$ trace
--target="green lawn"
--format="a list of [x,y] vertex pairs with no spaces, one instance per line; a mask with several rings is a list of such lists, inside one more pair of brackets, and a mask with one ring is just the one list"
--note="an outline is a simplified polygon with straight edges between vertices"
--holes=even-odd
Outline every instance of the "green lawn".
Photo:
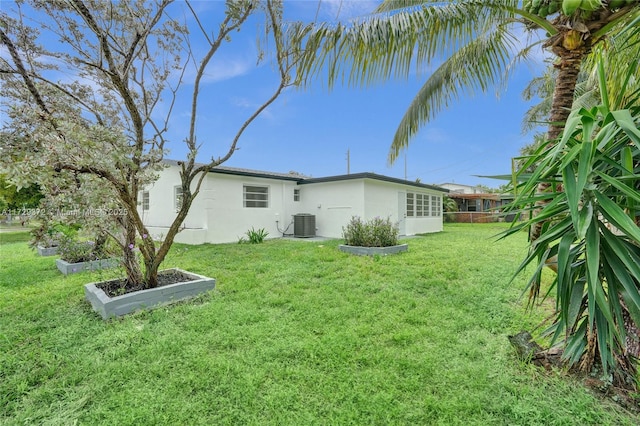
[[29,241],[31,237],[30,231],[33,229],[32,226],[21,226],[19,222],[14,222],[10,225],[4,223],[0,224],[0,245],[16,242]]
[[354,257],[337,251],[338,241],[321,243],[276,240],[260,245],[229,245],[175,246],[166,264],[218,278],[218,290],[188,303],[103,322],[83,299],[83,283],[112,277],[115,271],[62,277],[51,258],[40,258],[23,243],[3,240],[0,249],[0,424],[240,424],[244,425],[283,424],[461,424],[570,425],[637,424],[639,419],[598,398],[561,372],[547,374],[517,360],[505,337],[524,329],[532,330],[545,313],[527,314],[519,297],[525,282],[524,277],[509,285],[509,278],[526,251],[526,235],[496,243],[492,237],[502,225],[447,225],[443,233],[410,239],[410,252],[390,257]]

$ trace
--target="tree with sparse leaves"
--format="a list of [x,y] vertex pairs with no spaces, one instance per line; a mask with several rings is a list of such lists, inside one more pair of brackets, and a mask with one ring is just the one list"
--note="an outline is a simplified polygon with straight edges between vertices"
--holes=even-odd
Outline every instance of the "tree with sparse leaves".
[[[283,26],[281,0],[247,0],[227,1],[219,23],[201,20],[189,1],[177,4],[170,0],[108,2],[83,0],[34,1],[16,2],[0,12],[0,44],[5,47],[0,59],[0,77],[3,86],[2,111],[7,118],[3,132],[12,136],[2,144],[2,170],[17,185],[38,181],[46,182],[63,173],[79,176],[90,176],[108,188],[125,215],[119,218],[120,236],[114,234],[121,249],[128,282],[148,288],[157,286],[158,269],[168,252],[208,172],[230,158],[246,128],[289,87],[296,83],[292,73],[305,51],[301,48],[307,27],[294,23]],[[199,146],[197,127],[199,98],[211,95],[202,81],[220,47],[231,42],[231,34],[242,29],[250,17],[262,18],[263,36],[273,51],[263,57],[273,59],[278,80],[273,90],[240,127],[221,154],[201,164],[196,162]],[[173,106],[179,96],[190,97],[189,128],[183,139],[189,154],[179,163],[183,198],[181,206],[162,241],[154,241],[138,211],[139,193],[158,176],[170,144],[167,138],[168,125],[175,117]],[[195,24],[189,28],[177,16],[189,14]],[[202,52],[193,48],[196,41],[207,46]],[[143,264],[138,262],[134,248],[138,248]]]

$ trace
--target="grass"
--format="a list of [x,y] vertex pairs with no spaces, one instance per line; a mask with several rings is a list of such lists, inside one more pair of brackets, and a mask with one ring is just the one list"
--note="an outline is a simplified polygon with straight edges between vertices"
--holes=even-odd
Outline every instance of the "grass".
[[31,228],[18,228],[20,227],[2,225],[0,228],[0,243],[1,245],[18,242],[28,242],[31,237],[31,233],[30,235]]
[[51,258],[39,258],[21,242],[1,241],[0,256],[0,423],[13,424],[438,424],[506,424],[531,425],[638,424],[638,418],[597,397],[562,372],[546,373],[518,361],[505,336],[535,327],[545,313],[527,314],[519,297],[525,280],[508,281],[527,248],[525,235],[496,243],[491,237],[503,228],[498,225],[446,225],[445,232],[409,240],[410,252],[386,257],[355,257],[337,251],[338,240],[322,243],[274,240],[258,245],[175,245],[165,267],[178,267],[217,278],[219,289],[193,301],[102,322],[83,299],[83,283],[112,277],[113,271],[60,276]]

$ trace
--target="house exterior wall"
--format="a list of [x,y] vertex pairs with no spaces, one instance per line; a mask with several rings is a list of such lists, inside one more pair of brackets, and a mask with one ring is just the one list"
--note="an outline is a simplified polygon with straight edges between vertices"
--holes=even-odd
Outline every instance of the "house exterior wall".
[[478,187],[467,185],[452,183],[444,183],[437,186],[450,190],[452,193],[467,194],[479,194],[484,192],[484,190]]
[[[193,203],[181,230],[176,237],[176,242],[191,244],[237,242],[252,226],[256,229],[264,228],[271,238],[281,236],[276,220],[282,230],[282,225],[294,212],[293,192],[297,182],[284,180],[214,173],[209,173],[204,181],[200,192]],[[149,192],[149,210],[144,211],[140,208],[144,221],[154,238],[163,238],[176,215],[174,187],[180,183],[179,170],[178,166],[170,166],[160,174],[160,178],[153,184],[147,188]],[[249,208],[243,206],[243,185],[265,186],[269,188],[269,202],[266,208]]]
[[[394,222],[401,222],[401,234],[406,235],[443,231],[442,216],[428,217],[404,217],[407,192],[435,195],[442,198],[442,193],[435,190],[370,178],[361,178],[330,180],[319,182],[299,183],[294,180],[237,174],[219,173],[214,172],[207,175],[183,225],[176,237],[176,242],[191,244],[236,242],[251,228],[266,230],[271,238],[294,233],[293,216],[299,213],[307,213],[316,216],[316,235],[332,238],[342,238],[342,228],[356,215],[367,221],[376,217],[390,218]],[[140,205],[140,211],[147,227],[153,236],[160,239],[165,235],[176,214],[175,188],[180,183],[179,166],[171,165],[160,173],[159,179],[146,189],[149,193],[149,208],[144,210]],[[244,207],[243,185],[259,186],[268,188],[268,207]],[[299,200],[294,202],[294,193],[299,190]]]
[[407,191],[416,192],[443,197],[441,192],[370,179],[350,180],[300,185],[303,211],[298,213],[310,213],[316,216],[317,235],[333,238],[342,238],[342,228],[350,221],[353,216],[358,216],[365,220],[370,220],[376,217],[390,218],[392,222],[397,223],[403,218],[405,222],[401,229],[402,235],[413,235],[421,233],[439,232],[443,230],[442,216],[434,217],[424,217],[404,218],[404,210],[400,213],[399,194],[405,195]]
[[364,180],[348,180],[340,181],[299,185],[301,197],[300,207],[302,210],[294,213],[308,213],[316,216],[316,235],[332,238],[342,238],[342,227],[348,223],[352,216],[364,217],[365,212],[364,201]]
[[[396,205],[399,205],[398,196],[404,201],[405,209],[401,212],[397,209],[399,215],[406,215],[406,200],[407,192],[414,193],[425,194],[430,197],[434,195],[440,199],[440,216],[406,217],[396,217],[395,221],[400,221],[404,219],[404,225],[400,226],[401,230],[401,234],[406,235],[426,234],[434,232],[440,232],[443,230],[442,209],[442,192],[421,188],[406,185],[400,189],[396,186],[392,188],[395,193],[393,196],[389,193],[389,203],[394,197]],[[402,231],[404,227],[404,234]]]
[[[255,177],[227,175],[210,173],[208,177],[210,192],[205,205],[208,228],[206,241],[211,243],[228,242],[236,242],[242,237],[246,237],[246,233],[250,228],[260,229],[264,228],[269,234],[268,238],[279,237],[283,235],[278,229],[284,231],[294,211],[294,190],[297,182]],[[243,185],[262,186],[268,187],[268,207],[243,207]]]
[[[157,181],[145,188],[149,193],[149,209],[144,211],[141,205],[139,208],[143,221],[154,238],[161,239],[166,235],[168,228],[176,216],[175,193],[175,187],[180,185],[179,167],[175,166],[169,166],[161,172]],[[183,224],[183,229],[176,237],[176,241],[191,244],[200,244],[206,242],[206,216],[204,208],[207,190],[205,181],[200,194],[193,203],[189,213]]]

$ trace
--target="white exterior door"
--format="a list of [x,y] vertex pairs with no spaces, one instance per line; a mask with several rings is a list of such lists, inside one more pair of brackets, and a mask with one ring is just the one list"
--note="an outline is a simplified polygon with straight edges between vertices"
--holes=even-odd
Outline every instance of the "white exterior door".
[[398,194],[398,221],[399,235],[406,235],[406,192],[399,191]]

